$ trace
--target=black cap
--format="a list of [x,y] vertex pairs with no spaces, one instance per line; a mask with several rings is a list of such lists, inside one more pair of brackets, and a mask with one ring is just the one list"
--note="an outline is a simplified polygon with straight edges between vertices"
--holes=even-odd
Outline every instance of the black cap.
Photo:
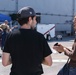
[[36,14],[33,8],[29,7],[25,7],[21,8],[18,12],[18,18],[24,18],[32,16],[36,16]]

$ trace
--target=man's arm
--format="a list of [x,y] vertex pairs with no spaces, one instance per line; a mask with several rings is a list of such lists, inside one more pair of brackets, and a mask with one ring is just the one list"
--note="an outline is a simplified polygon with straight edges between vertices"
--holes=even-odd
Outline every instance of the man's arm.
[[51,55],[47,55],[49,56],[45,57],[42,63],[43,64],[49,66],[53,65],[52,64],[52,60]]
[[3,52],[2,55],[2,62],[3,66],[7,66],[11,64],[12,62],[11,63],[10,53],[7,53]]

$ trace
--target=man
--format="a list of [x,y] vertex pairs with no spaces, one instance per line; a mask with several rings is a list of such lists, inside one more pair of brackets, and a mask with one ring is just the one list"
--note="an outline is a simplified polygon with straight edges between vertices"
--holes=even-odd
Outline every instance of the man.
[[30,28],[34,28],[36,24],[36,14],[34,10],[32,9],[34,8],[29,7],[25,7],[21,9],[20,9],[18,13],[18,21],[21,26],[21,28],[20,29],[9,34],[7,37],[5,45],[3,52],[2,59],[2,64],[5,66],[12,64],[12,66],[11,70],[10,75],[40,75],[44,72],[43,71],[41,64],[44,64],[50,66],[52,65],[52,59],[50,54],[52,53],[43,35],[32,29]]
[[1,28],[4,30],[6,30],[8,33],[10,31],[9,24],[8,26],[8,21],[6,20],[5,19],[4,23],[1,24],[0,27]]
[[[75,37],[74,43],[71,50],[66,47],[65,47],[60,44],[57,45],[53,47],[53,48],[59,52],[64,52],[66,56],[67,55],[70,59],[69,64],[69,75],[76,75],[76,39]],[[76,32],[76,15],[74,18],[74,29]]]

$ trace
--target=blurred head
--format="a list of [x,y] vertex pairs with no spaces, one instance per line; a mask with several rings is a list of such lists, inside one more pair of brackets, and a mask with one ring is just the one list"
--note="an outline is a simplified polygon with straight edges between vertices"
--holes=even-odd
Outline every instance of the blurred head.
[[76,16],[74,16],[74,21],[73,19],[74,25],[74,29],[76,32]]
[[8,20],[5,20],[4,23],[8,25]]
[[33,28],[34,26],[35,28],[36,22],[36,14],[33,8],[29,7],[25,7],[21,8],[18,12],[18,21],[21,26],[24,26],[22,25],[26,24]]

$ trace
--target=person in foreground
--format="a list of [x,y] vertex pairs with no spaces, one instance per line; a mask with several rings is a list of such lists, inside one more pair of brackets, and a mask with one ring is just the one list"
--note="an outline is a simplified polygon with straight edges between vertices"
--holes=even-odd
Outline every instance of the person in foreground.
[[[60,44],[57,45],[53,47],[53,48],[59,52],[64,52],[66,56],[67,55],[70,59],[69,64],[70,68],[69,66],[69,75],[76,75],[76,39],[75,37],[74,43],[72,47],[72,50],[68,49],[68,48],[63,46]],[[76,15],[74,18],[74,29],[76,32]]]
[[48,44],[43,35],[38,32],[32,29],[37,26],[35,26],[36,24],[36,14],[33,8],[29,7],[24,7],[22,8],[18,11],[18,21],[21,26],[19,30],[11,32],[8,34],[5,44],[2,56],[2,62],[3,66],[7,66],[11,64],[12,64],[10,75],[39,75],[43,74],[43,69],[41,64],[44,64],[50,66],[52,65],[52,59],[50,54],[52,53],[52,52],[49,46],[48,45]]

